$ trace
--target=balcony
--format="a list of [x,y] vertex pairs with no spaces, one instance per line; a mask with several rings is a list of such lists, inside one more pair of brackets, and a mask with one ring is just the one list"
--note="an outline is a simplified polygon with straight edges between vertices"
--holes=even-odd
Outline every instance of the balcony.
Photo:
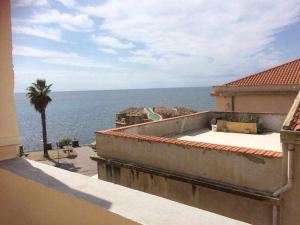
[[185,224],[205,224],[218,225],[222,224],[245,225],[248,223],[238,221],[210,212],[185,205],[149,194],[85,176],[33,161],[19,158],[0,162],[0,173],[1,181],[0,192],[1,212],[0,223],[8,225],[17,224],[50,224],[106,224],[146,224],[150,225]]

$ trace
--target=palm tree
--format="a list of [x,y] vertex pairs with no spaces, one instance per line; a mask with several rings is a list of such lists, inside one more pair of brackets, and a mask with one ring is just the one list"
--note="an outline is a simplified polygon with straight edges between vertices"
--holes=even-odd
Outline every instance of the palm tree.
[[45,80],[38,79],[37,78],[36,83],[32,83],[32,85],[27,88],[27,92],[26,96],[29,98],[31,105],[33,105],[36,111],[38,111],[41,115],[42,128],[43,138],[43,142],[44,156],[48,158],[47,140],[46,119],[46,108],[47,106],[52,100],[49,95],[50,91],[51,92],[50,88],[53,84],[47,85]]

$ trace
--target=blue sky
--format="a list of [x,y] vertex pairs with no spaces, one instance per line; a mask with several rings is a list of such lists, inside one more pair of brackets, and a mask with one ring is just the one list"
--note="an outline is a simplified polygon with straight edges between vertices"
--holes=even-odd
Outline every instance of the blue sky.
[[15,75],[15,92],[24,92],[27,86],[38,78],[44,78],[50,83],[54,83],[53,91],[92,90],[172,87],[188,87],[217,85],[300,57],[300,0],[263,0],[241,1],[205,0],[97,0],[84,1],[74,0],[12,0],[13,28],[13,48]]

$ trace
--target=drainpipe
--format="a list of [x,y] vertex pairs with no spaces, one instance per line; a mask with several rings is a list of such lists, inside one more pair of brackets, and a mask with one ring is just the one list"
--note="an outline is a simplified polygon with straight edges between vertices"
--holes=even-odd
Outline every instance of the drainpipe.
[[273,216],[272,225],[278,225],[279,223],[278,224],[279,219],[278,221],[278,216],[279,212],[278,214],[279,208],[279,206],[277,205],[273,205],[273,211],[272,212]]
[[[288,156],[287,175],[287,183],[283,186],[277,190],[273,193],[273,196],[276,197],[280,195],[288,190],[292,187],[293,179],[293,167],[294,149],[294,145],[292,144],[288,144],[287,147],[288,152]],[[273,205],[273,225],[278,225],[279,223],[278,214],[279,216],[279,206],[277,205]]]

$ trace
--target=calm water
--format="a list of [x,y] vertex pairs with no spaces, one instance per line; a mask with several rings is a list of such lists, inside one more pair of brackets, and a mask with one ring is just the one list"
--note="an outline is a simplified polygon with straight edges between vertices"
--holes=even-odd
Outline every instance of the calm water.
[[[57,142],[60,138],[67,137],[75,137],[79,139],[81,144],[89,144],[95,140],[94,132],[98,130],[114,127],[115,114],[120,111],[128,107],[163,106],[169,107],[180,106],[192,108],[198,110],[213,109],[215,104],[214,98],[208,95],[212,88],[204,87],[198,88],[179,88],[157,89],[128,90],[95,91],[73,92],[55,92],[51,93],[52,101],[47,108],[47,128],[49,141],[53,143]],[[35,112],[33,107],[31,106],[23,93],[16,93],[15,97],[17,109],[21,139],[21,142],[24,146],[25,150],[37,150],[41,148],[41,123],[39,113]]]

